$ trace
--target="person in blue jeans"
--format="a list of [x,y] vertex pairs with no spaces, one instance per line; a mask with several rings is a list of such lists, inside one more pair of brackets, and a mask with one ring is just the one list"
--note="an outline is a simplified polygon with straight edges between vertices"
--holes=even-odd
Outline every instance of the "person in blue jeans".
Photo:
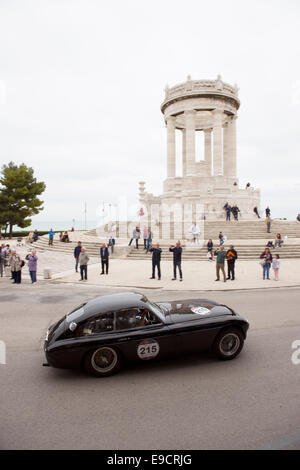
[[79,240],[78,243],[76,247],[74,249],[75,266],[75,271],[78,272],[79,257],[81,252],[82,246],[81,247],[81,243]]
[[152,246],[152,239],[153,235],[151,229],[151,227],[149,227],[148,230],[146,246],[146,251],[147,253],[152,250],[150,250]]
[[264,279],[270,280],[270,269],[272,262],[272,255],[269,248],[266,248],[264,252],[260,255],[260,259],[264,260],[263,267],[263,280],[266,280]]
[[169,251],[173,253],[173,269],[174,275],[172,279],[172,280],[176,280],[176,272],[178,267],[180,277],[180,281],[182,281],[182,273],[181,264],[182,252],[182,248],[180,243],[179,240],[176,244],[176,246],[172,245],[171,246],[169,249]]
[[51,244],[51,246],[53,245],[53,241],[54,239],[55,233],[52,228],[51,228],[49,232],[49,247]]
[[25,258],[28,262],[29,271],[32,284],[36,282],[37,282],[37,275],[36,277],[37,269],[37,264],[38,258],[35,251],[33,250],[30,255],[29,253]]

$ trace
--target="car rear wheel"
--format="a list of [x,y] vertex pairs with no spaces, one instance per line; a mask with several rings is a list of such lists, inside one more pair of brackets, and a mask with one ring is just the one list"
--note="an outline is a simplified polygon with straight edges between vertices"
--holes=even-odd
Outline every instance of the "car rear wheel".
[[214,353],[222,360],[230,360],[236,357],[240,353],[242,349],[244,344],[244,340],[243,335],[239,330],[235,328],[230,328],[232,329],[227,329],[222,331],[217,337],[214,343],[213,348]]
[[84,363],[84,367],[86,371],[90,374],[98,377],[102,377],[111,375],[115,373],[120,369],[121,365],[121,358],[119,352],[115,348],[106,346],[102,346],[89,352],[85,358]]

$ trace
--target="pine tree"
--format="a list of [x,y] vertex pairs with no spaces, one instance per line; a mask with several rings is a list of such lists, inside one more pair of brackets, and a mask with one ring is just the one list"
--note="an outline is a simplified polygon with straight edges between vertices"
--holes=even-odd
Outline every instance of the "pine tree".
[[43,208],[42,206],[43,202],[37,197],[45,191],[46,186],[44,182],[38,182],[34,176],[34,172],[33,168],[27,166],[23,163],[19,166],[11,162],[7,165],[3,165],[0,180],[0,225],[7,227],[9,225],[10,236],[12,236],[13,230],[13,226],[17,225],[21,228],[28,227],[31,223],[30,217],[39,213]]

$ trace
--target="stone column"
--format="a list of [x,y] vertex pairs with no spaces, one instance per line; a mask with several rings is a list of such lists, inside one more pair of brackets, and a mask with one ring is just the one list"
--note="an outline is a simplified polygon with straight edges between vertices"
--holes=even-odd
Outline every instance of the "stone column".
[[186,176],[190,176],[195,174],[195,116],[196,112],[193,110],[189,110],[184,112],[185,117],[186,139]]
[[187,172],[186,174],[186,129],[182,129],[182,173],[183,177],[186,176]]
[[236,161],[236,122],[237,116],[233,116],[230,120],[228,124],[227,133],[227,147],[226,164],[224,167],[224,175],[236,178],[237,174]]
[[168,178],[173,177],[175,177],[176,173],[176,154],[175,137],[175,133],[176,117],[172,116],[171,116],[167,118],[167,176]]
[[214,176],[218,176],[223,175],[223,163],[222,140],[222,121],[223,111],[217,109],[213,111],[214,120],[213,129],[213,158]]
[[228,176],[228,165],[229,139],[229,127],[228,122],[226,122],[223,128],[223,172],[224,176]]
[[204,130],[205,139],[204,145],[205,147],[204,152],[205,156],[205,160],[207,163],[208,164],[209,176],[211,176],[212,168],[212,157],[211,138],[211,129],[208,129]]

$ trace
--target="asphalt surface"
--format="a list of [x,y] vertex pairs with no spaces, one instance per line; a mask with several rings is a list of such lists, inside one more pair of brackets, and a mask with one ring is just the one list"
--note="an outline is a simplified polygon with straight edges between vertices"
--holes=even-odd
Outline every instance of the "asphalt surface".
[[[251,326],[244,349],[239,357],[232,361],[222,363],[208,353],[160,362],[128,366],[114,376],[100,379],[90,377],[79,371],[69,371],[42,367],[43,360],[42,341],[48,326],[82,301],[112,291],[94,286],[51,283],[13,285],[6,279],[0,279],[0,340],[5,341],[7,349],[7,364],[0,366],[0,449],[120,449],[300,449],[300,366],[292,363],[292,343],[300,338],[300,288],[267,289],[263,290],[199,293],[198,297],[209,298],[228,304],[248,319]],[[195,292],[164,292],[147,290],[146,294],[153,300],[195,298]]]

